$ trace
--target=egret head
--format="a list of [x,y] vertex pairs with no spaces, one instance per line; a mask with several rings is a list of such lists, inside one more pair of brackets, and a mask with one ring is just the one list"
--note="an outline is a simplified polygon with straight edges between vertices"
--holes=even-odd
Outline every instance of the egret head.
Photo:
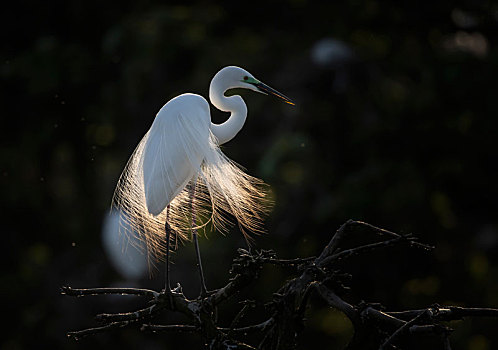
[[229,66],[220,70],[215,76],[212,83],[219,83],[224,85],[226,89],[233,88],[240,88],[249,89],[258,92],[275,96],[294,106],[294,102],[284,95],[255,78],[251,73],[242,68],[234,66]]

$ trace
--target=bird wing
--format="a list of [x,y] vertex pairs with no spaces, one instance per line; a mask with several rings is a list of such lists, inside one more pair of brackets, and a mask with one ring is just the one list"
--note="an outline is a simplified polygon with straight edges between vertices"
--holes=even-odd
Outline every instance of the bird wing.
[[185,97],[180,103],[174,103],[170,106],[166,105],[158,114],[149,132],[143,154],[143,176],[145,197],[148,211],[153,215],[159,215],[166,207],[185,187],[190,180],[199,172],[205,153],[209,147],[209,110],[206,111],[205,107],[197,101]]

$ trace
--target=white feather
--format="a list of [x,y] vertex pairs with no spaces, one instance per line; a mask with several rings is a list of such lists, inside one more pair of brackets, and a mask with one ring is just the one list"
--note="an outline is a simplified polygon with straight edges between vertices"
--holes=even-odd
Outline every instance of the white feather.
[[151,127],[143,155],[143,172],[146,203],[149,213],[156,215],[160,214],[166,207],[183,189],[196,173],[200,172],[200,167],[206,151],[209,147],[209,106],[206,100],[199,95],[189,94],[183,94],[169,101],[158,113]]
[[[163,258],[166,247],[165,231],[166,215],[166,207],[170,205],[168,220],[174,234],[174,239],[188,239],[191,228],[191,199],[196,208],[197,220],[201,223],[198,227],[203,227],[210,222],[218,229],[226,232],[228,220],[226,213],[233,214],[247,239],[248,232],[262,232],[262,220],[270,206],[266,193],[266,186],[262,181],[247,174],[220,151],[218,138],[212,133],[213,125],[210,121],[209,104],[202,96],[191,94],[183,94],[169,101],[158,113],[150,129],[135,149],[120,178],[113,199],[113,206],[123,212],[124,218],[120,233],[127,235],[136,235],[140,241],[145,242],[149,255],[156,260]],[[242,126],[232,123],[233,133],[237,133]],[[194,199],[189,196],[192,186],[196,187]],[[239,121],[244,122],[245,114]]]

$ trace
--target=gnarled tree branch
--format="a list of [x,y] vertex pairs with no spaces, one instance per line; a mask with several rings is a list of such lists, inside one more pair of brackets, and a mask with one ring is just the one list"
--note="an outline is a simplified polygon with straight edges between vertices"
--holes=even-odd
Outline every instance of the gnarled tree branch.
[[[354,328],[354,334],[349,344],[348,349],[388,349],[404,338],[425,335],[441,338],[441,349],[450,349],[449,335],[452,329],[440,323],[467,317],[498,317],[498,309],[486,308],[469,308],[433,305],[424,309],[395,311],[379,310],[378,304],[352,304],[341,297],[344,288],[344,280],[349,274],[337,270],[336,262],[372,251],[392,247],[408,246],[428,250],[434,248],[419,242],[413,235],[400,235],[360,221],[349,220],[339,228],[318,257],[290,259],[278,259],[274,252],[264,250],[252,253],[240,248],[230,270],[231,277],[226,285],[203,298],[189,300],[183,295],[180,285],[172,292],[130,288],[108,288],[76,289],[69,287],[62,287],[62,294],[80,297],[93,295],[120,294],[134,295],[145,299],[147,306],[134,312],[96,315],[102,326],[69,332],[68,336],[76,339],[118,328],[132,328],[152,332],[194,332],[201,335],[210,349],[294,349],[305,325],[304,318],[307,305],[312,301],[311,294],[316,295],[332,307],[342,312],[351,322]],[[257,279],[262,268],[268,264],[294,268],[295,277],[284,283],[273,295],[272,299],[266,304],[268,312],[264,319],[254,324],[242,325],[245,314],[255,302],[248,300],[242,302],[244,306],[228,325],[220,326],[214,313],[217,306],[234,297]],[[342,240],[348,232],[359,225],[379,235],[380,241],[345,249],[341,248]],[[153,316],[165,312],[180,312],[190,321],[186,324],[162,325],[152,323]],[[260,338],[252,345],[239,340],[242,335],[257,334]]]

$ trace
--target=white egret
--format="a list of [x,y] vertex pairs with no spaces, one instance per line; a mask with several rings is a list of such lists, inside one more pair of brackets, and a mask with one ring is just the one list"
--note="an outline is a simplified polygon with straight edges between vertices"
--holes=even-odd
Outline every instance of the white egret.
[[[191,233],[195,245],[201,278],[201,295],[206,293],[197,239],[197,229],[211,220],[214,227],[224,230],[227,222],[224,213],[229,213],[234,216],[247,239],[247,232],[261,232],[261,221],[268,208],[268,201],[263,181],[247,174],[223,154],[219,146],[231,140],[243,127],[247,114],[246,104],[239,95],[225,96],[227,89],[242,88],[277,96],[287,103],[294,104],[290,99],[266,85],[242,68],[230,66],[220,70],[211,81],[209,95],[212,104],[221,111],[230,112],[230,116],[223,124],[212,124],[210,116],[210,107],[206,99],[199,95],[188,93],[173,98],[161,108],[151,126],[131,156],[120,178],[114,194],[113,205],[124,213],[125,221],[121,228],[124,235],[137,234],[146,245],[148,255],[157,260],[166,256],[166,291],[171,291],[169,285],[169,256],[171,233],[175,239],[188,239]],[[200,227],[196,223],[198,217],[203,223]]]

